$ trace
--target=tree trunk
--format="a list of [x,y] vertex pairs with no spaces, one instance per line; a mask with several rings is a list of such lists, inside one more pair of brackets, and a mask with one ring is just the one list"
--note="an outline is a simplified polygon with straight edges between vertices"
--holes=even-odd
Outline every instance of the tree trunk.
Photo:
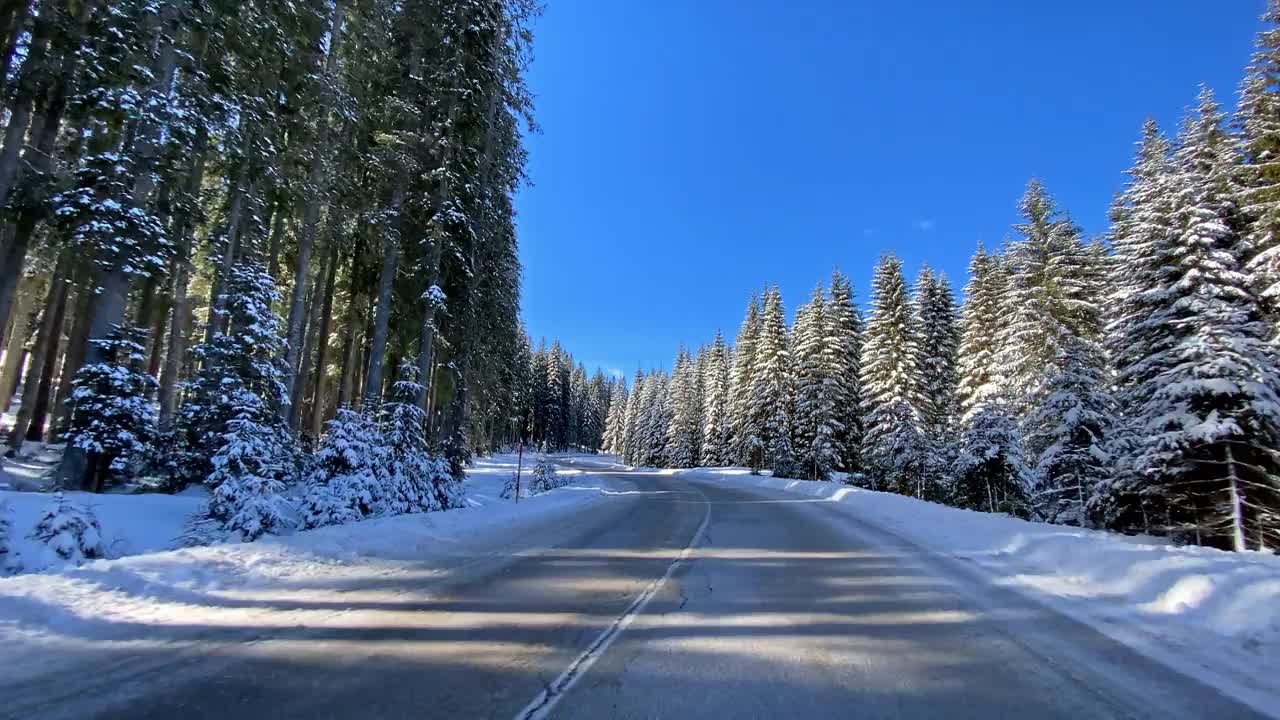
[[8,200],[18,174],[19,152],[23,145],[32,117],[32,112],[47,70],[49,44],[58,11],[49,7],[49,12],[39,14],[34,23],[30,40],[20,69],[14,96],[8,108],[9,117],[0,151],[0,206],[4,206]]
[[325,372],[330,331],[332,321],[333,299],[335,290],[338,260],[336,221],[331,236],[332,248],[328,275],[326,279],[320,320],[317,333],[316,356],[312,393],[310,425],[312,436],[318,438],[322,429],[325,409],[324,392],[326,377]]
[[0,413],[7,412],[13,396],[16,392],[22,365],[26,358],[26,345],[31,333],[29,315],[35,300],[38,295],[34,286],[38,281],[33,277],[26,282],[27,288],[17,294],[17,306],[13,315],[5,353],[4,363],[0,370]]
[[371,344],[368,354],[367,369],[363,394],[365,407],[375,407],[381,397],[384,359],[390,316],[392,293],[400,246],[401,211],[405,190],[405,180],[398,181],[392,195],[389,225],[383,239],[383,256]]
[[1244,512],[1244,502],[1232,448],[1229,442],[1225,446],[1225,458],[1228,470],[1230,509],[1232,525],[1232,549],[1240,553],[1247,549]]
[[86,283],[81,283],[77,293],[72,326],[69,336],[62,376],[53,409],[54,419],[50,429],[49,442],[57,442],[66,431],[70,412],[66,404],[72,390],[72,381],[83,364],[87,348],[88,330],[88,321],[91,315],[91,307],[95,297],[91,287]]
[[23,382],[22,403],[13,429],[8,439],[9,451],[7,455],[12,457],[20,451],[37,412],[39,403],[37,398],[48,361],[47,356],[52,355],[56,363],[57,336],[61,333],[61,322],[67,294],[66,267],[68,263],[66,257],[60,258],[47,294],[35,344],[30,356],[31,360]]
[[16,2],[5,2],[13,6],[5,15],[0,31],[0,37],[3,37],[3,47],[0,52],[0,96],[7,88],[7,79],[11,71],[18,46],[18,43],[30,15],[32,0],[16,0]]
[[[299,357],[299,368],[290,387],[291,399],[287,419],[290,428],[296,430],[301,422],[305,390],[308,385],[309,378],[310,358],[314,350],[321,301],[320,294],[323,290],[323,281],[312,288],[307,305],[309,311],[305,318],[303,330],[303,342]],[[322,281],[328,270],[327,258],[318,278]]]
[[337,402],[337,407],[341,408],[350,406],[357,381],[356,377],[358,365],[357,356],[358,350],[361,343],[360,332],[364,325],[359,319],[359,298],[352,289],[348,302],[345,323],[345,334],[342,353],[343,363]]
[[26,431],[26,441],[43,442],[46,423],[50,408],[50,397],[57,379],[56,374],[60,357],[59,349],[64,324],[70,284],[65,282],[54,310],[53,328],[44,357],[30,422]]

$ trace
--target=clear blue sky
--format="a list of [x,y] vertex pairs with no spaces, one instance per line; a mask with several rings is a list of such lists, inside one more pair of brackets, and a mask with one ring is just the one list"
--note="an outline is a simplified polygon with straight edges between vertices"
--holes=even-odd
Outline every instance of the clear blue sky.
[[752,289],[776,282],[791,312],[836,265],[847,271],[865,302],[872,265],[883,249],[897,252],[912,275],[925,260],[960,284],[975,243],[1000,244],[1016,218],[1016,203],[1028,178],[1036,175],[1091,235],[1105,231],[1107,205],[1122,183],[1143,118],[1153,115],[1171,134],[1203,81],[1232,107],[1265,0],[1077,0],[1070,2],[915,0],[549,0],[535,27],[535,58],[529,77],[541,133],[528,139],[531,181],[517,199],[524,274],[523,314],[532,337],[559,338],[583,363],[632,374],[637,367],[670,366],[679,344],[698,345],[720,328],[731,342]]

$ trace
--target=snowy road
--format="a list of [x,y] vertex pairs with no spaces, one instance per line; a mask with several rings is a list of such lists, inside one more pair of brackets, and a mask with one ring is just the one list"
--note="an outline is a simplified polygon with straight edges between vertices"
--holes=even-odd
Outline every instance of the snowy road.
[[[325,623],[214,628],[205,645],[178,650],[102,651],[80,646],[83,670],[13,691],[0,707],[3,717],[192,718],[653,718],[714,717],[770,718],[1253,718],[1261,715],[1011,591],[993,586],[973,568],[926,553],[873,527],[856,525],[825,502],[656,474],[608,473],[636,487],[592,506],[592,521],[562,531],[555,544],[502,563],[480,563],[444,579],[394,575],[358,593],[304,601],[261,594],[259,611],[330,613]],[[99,671],[115,679],[95,683]]]

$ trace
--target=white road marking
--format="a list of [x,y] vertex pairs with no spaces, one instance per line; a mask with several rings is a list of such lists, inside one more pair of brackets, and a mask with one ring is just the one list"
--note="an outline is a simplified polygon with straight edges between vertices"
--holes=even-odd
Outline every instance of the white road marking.
[[566,670],[542,691],[521,711],[515,716],[515,720],[544,720],[568,691],[600,657],[617,637],[630,625],[678,568],[689,556],[701,540],[709,524],[711,509],[709,499],[697,487],[689,486],[702,497],[705,508],[704,518],[688,544],[668,567],[664,575],[647,587],[610,626],[603,631],[569,666]]

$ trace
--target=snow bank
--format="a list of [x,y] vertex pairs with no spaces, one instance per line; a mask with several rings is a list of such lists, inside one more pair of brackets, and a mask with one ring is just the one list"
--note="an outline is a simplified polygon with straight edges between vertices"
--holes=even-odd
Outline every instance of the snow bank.
[[831,483],[752,476],[746,468],[714,468],[664,473],[827,499],[842,512],[941,555],[960,558],[988,573],[996,584],[1010,587],[1083,621],[1151,657],[1200,676],[1209,669],[1219,676],[1216,683],[1244,699],[1256,699],[1269,683],[1250,681],[1280,675],[1280,556],[1252,552],[1232,553],[1205,548],[1172,546],[1155,537],[1139,537],[1026,521],[1002,515],[958,509],[901,496]]
[[[192,642],[211,628],[241,627],[248,636],[258,627],[327,622],[340,611],[284,613],[254,608],[264,593],[281,602],[322,599],[334,605],[334,592],[347,599],[372,593],[370,578],[393,579],[412,585],[430,582],[481,560],[499,561],[530,547],[551,543],[558,534],[574,530],[569,518],[604,497],[600,480],[577,470],[564,471],[572,484],[516,503],[497,497],[515,465],[514,456],[481,460],[467,476],[468,508],[377,519],[265,538],[256,542],[150,552],[168,546],[201,497],[145,495],[92,496],[87,499],[99,513],[105,535],[124,538],[116,547],[128,547],[145,554],[89,562],[81,566],[0,578],[0,667],[6,668],[5,682],[52,672],[62,664],[75,661],[64,650],[73,645],[119,641],[140,624],[155,628],[164,643]],[[21,505],[21,533],[51,499],[49,494],[9,493],[5,496]]]

